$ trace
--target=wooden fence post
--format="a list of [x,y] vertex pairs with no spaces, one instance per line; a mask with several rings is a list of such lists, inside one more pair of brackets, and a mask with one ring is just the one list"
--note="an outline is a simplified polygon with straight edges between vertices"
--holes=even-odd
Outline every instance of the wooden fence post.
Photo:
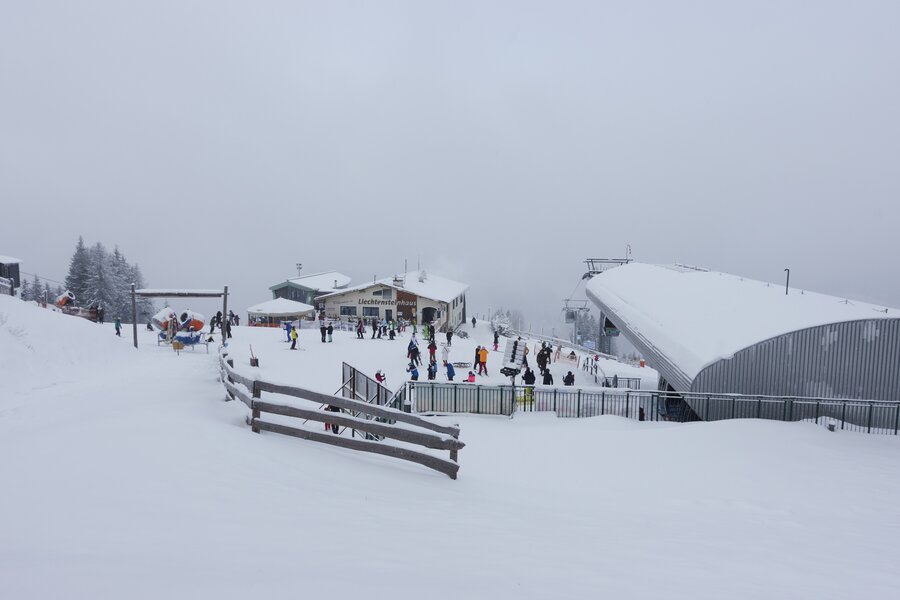
[[[450,452],[450,459],[454,462],[458,462],[458,449],[453,448]],[[458,433],[456,434],[452,434],[453,439],[458,439]],[[457,426],[458,428],[458,424],[454,424]]]
[[[258,427],[256,424],[256,420],[260,418],[260,411],[255,402],[254,401],[252,411],[252,417],[251,424],[253,433],[261,433]],[[253,383],[252,392],[252,396],[255,400],[261,398],[261,393],[259,387],[259,381],[255,380]]]

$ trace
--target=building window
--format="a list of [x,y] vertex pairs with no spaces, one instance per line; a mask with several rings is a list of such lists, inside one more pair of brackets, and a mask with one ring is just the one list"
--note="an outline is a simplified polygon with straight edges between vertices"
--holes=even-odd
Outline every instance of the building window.
[[379,317],[379,308],[375,307],[363,306],[363,316],[370,317]]
[[340,306],[340,316],[350,316],[354,317],[357,316],[357,306]]
[[384,299],[392,299],[392,290],[390,289],[385,289],[383,290],[382,290],[381,294]]
[[379,289],[372,292],[372,296],[382,297],[382,290]]

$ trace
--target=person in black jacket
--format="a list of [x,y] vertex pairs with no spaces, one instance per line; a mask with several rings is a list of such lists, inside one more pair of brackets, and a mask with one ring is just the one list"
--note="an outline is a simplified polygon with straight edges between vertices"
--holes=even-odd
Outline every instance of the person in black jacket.
[[534,373],[530,368],[526,368],[526,370],[522,377],[523,381],[527,385],[534,385],[535,383],[536,377]]
[[543,379],[542,383],[545,385],[553,385],[553,378],[549,368],[544,371],[543,375]]
[[565,376],[563,381],[565,386],[573,386],[575,378],[572,372],[568,371],[567,375]]

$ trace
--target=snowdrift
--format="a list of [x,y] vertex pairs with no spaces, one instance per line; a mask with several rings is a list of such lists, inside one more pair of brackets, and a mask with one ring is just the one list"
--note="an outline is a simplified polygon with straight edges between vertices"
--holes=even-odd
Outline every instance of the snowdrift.
[[5,391],[19,392],[57,385],[61,383],[106,376],[113,369],[135,358],[127,337],[117,338],[109,327],[103,327],[89,321],[42,308],[34,304],[24,302],[12,297],[0,296],[0,371],[3,375],[2,384]]

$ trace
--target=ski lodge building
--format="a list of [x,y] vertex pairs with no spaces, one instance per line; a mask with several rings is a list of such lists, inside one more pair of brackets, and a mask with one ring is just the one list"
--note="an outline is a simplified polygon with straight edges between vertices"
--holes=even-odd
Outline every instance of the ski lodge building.
[[585,287],[589,299],[602,311],[601,322],[610,322],[640,351],[660,374],[659,389],[681,393],[693,392],[900,401],[900,310],[816,293],[769,283],[683,265],[663,266],[629,262],[594,275]]
[[21,285],[20,271],[19,266],[22,261],[16,258],[7,256],[0,256],[0,286],[0,293],[12,295],[15,289],[19,288]]
[[347,288],[351,280],[350,277],[336,271],[328,271],[292,278],[274,285],[269,288],[273,295],[273,299],[282,298],[309,305],[315,305],[315,298],[321,295]]
[[401,318],[409,320],[416,319],[419,324],[432,323],[441,330],[458,326],[466,320],[466,291],[469,285],[429,274],[423,270],[383,279],[321,295],[316,300],[317,305],[324,304],[325,315],[330,318],[348,320],[377,318],[389,320]]

